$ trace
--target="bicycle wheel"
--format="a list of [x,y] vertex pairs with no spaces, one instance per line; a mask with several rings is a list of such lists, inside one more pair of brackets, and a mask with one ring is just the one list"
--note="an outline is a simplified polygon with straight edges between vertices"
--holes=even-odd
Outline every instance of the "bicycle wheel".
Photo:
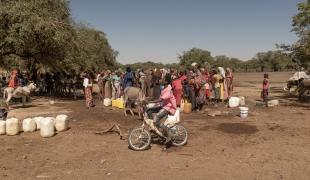
[[173,131],[174,137],[172,141],[172,144],[175,146],[182,146],[186,144],[188,139],[188,133],[186,129],[183,125],[179,124],[176,125],[172,128],[171,129],[172,133]]
[[140,127],[139,128],[135,128],[130,131],[128,138],[128,143],[131,149],[138,151],[141,151],[147,149],[150,145],[151,141],[151,137],[150,132]]

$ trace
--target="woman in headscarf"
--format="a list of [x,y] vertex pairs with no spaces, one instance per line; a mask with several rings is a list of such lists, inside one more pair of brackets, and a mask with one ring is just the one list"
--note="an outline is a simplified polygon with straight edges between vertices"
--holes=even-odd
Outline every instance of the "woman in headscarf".
[[220,67],[218,67],[219,76],[220,74],[222,77],[223,78],[219,81],[220,85],[220,98],[222,101],[226,100],[228,96],[227,93],[227,87],[225,79],[226,75],[224,68]]
[[233,77],[232,70],[230,68],[226,68],[226,78],[227,90],[228,98],[231,97],[233,90]]

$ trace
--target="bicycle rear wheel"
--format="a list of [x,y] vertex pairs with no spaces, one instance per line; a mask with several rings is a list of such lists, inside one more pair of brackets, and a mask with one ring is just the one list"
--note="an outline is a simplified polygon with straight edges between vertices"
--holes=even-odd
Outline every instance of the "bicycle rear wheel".
[[186,144],[188,139],[188,134],[187,130],[183,125],[179,124],[176,125],[172,128],[170,129],[173,131],[174,137],[172,141],[172,144],[175,146],[182,146]]

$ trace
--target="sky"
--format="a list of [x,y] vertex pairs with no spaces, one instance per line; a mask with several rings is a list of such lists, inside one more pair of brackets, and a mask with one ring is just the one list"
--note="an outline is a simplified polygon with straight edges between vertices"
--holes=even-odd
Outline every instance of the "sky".
[[247,60],[253,58],[257,52],[275,50],[275,44],[279,44],[283,43],[287,44],[292,43],[297,39],[296,35],[292,32],[291,20],[293,15],[297,14],[297,9],[296,5],[303,0],[70,0],[70,6],[72,15],[75,20],[87,23],[92,27],[105,32],[112,48],[119,52],[118,61],[122,63],[129,63],[150,61],[168,63],[178,62],[178,55],[194,47],[204,49],[210,51],[212,56],[222,55],[239,58],[243,60]]

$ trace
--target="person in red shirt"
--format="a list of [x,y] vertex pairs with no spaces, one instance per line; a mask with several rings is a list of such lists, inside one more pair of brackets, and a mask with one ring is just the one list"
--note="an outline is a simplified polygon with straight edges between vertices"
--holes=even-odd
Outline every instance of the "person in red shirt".
[[11,76],[8,82],[8,87],[14,88],[14,89],[18,87],[19,84],[18,79],[18,71],[17,70],[13,70],[11,74]]
[[177,107],[180,107],[181,103],[181,101],[183,93],[183,89],[181,77],[178,77],[174,75],[173,74],[172,79],[173,79],[172,84],[173,95],[175,96],[176,102]]

